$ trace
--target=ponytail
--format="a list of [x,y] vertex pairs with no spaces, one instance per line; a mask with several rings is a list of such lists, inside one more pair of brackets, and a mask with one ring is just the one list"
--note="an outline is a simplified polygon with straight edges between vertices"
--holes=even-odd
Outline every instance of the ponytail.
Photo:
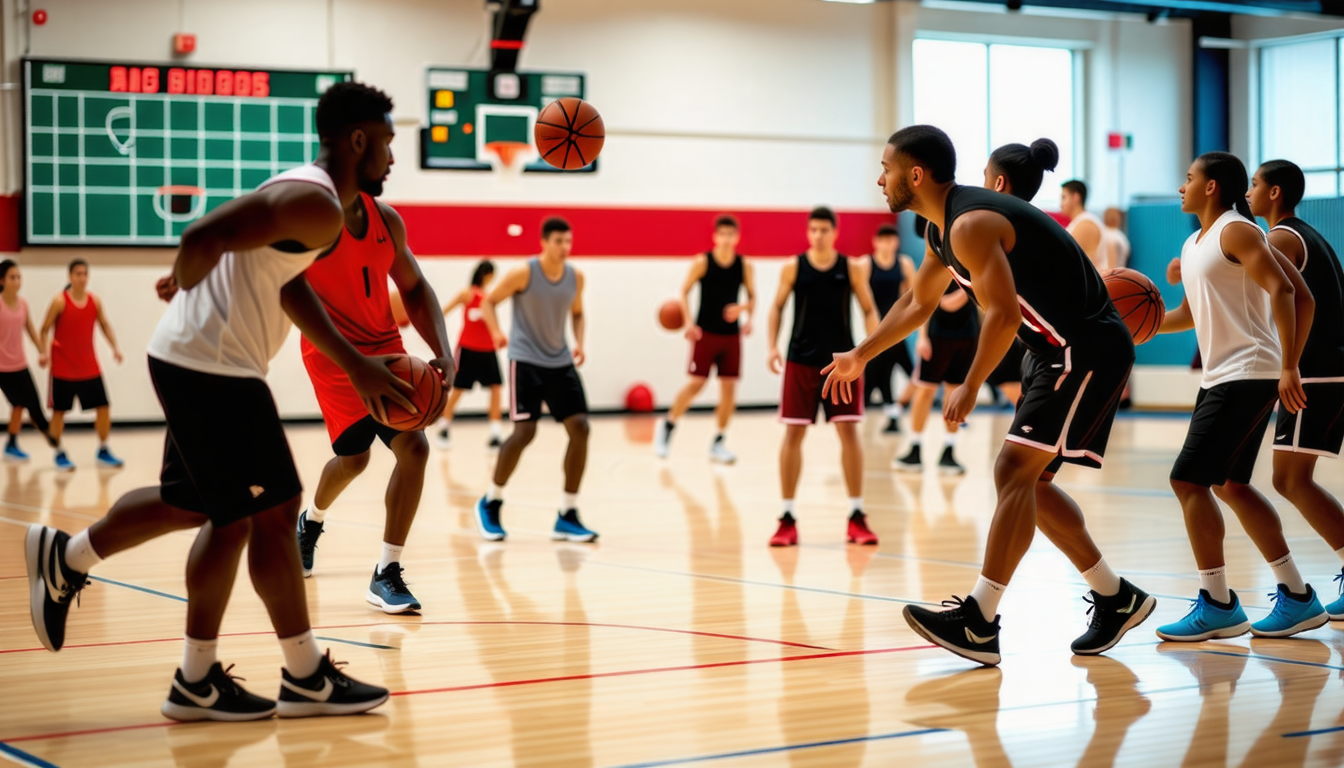
[[482,260],[475,268],[471,280],[472,287],[482,287],[486,278],[494,273],[495,269],[494,265],[488,260]]
[[1043,172],[1055,170],[1059,159],[1059,151],[1056,143],[1044,137],[1033,142],[1030,146],[1015,143],[1001,146],[990,155],[990,166],[1006,178],[1013,196],[1029,201],[1035,197],[1043,182]]
[[1236,210],[1238,214],[1251,221],[1255,220],[1245,196],[1249,186],[1248,174],[1244,165],[1237,156],[1224,152],[1209,152],[1198,157],[1197,162],[1206,178],[1217,183],[1219,202],[1227,208]]

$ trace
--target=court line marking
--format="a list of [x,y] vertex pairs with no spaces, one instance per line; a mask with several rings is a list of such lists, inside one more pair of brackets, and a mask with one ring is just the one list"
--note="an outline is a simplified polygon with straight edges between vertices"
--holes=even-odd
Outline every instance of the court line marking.
[[121,587],[164,598],[186,603],[187,598],[150,588],[93,575],[87,575],[90,580]]
[[1312,736],[1344,731],[1344,726],[1336,726],[1327,728],[1289,733],[1280,735],[1284,738],[1313,737]]
[[866,742],[896,739],[907,737],[949,732],[948,728],[929,728],[916,730],[813,742],[777,746],[691,757],[625,764],[614,768],[653,768],[730,759],[769,754]]
[[22,766],[29,766],[32,768],[58,768],[56,765],[24,751],[0,742],[0,757],[3,757]]

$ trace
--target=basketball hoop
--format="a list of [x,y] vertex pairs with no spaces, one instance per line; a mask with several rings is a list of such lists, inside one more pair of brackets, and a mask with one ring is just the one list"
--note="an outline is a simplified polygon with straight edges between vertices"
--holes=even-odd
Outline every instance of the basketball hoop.
[[494,141],[483,144],[489,162],[497,177],[506,183],[516,183],[527,164],[535,160],[538,156],[535,148],[530,143],[514,141]]

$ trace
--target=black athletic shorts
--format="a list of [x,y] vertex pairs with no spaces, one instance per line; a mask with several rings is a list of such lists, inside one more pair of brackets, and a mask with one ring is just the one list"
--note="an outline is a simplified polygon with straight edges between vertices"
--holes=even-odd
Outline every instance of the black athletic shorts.
[[348,427],[331,445],[336,456],[356,456],[369,451],[375,439],[379,439],[390,448],[392,440],[404,432],[376,421],[372,415],[368,415]]
[[1323,381],[1307,379],[1302,382],[1307,398],[1307,407],[1295,414],[1290,413],[1280,404],[1278,412],[1273,449],[1277,450],[1312,454],[1334,458],[1338,458],[1344,445],[1344,379]]
[[1019,341],[1015,339],[1009,350],[996,368],[991,373],[986,382],[994,386],[998,386],[1009,383],[1021,383],[1023,379],[1022,371],[1026,353],[1026,347]]
[[1250,481],[1266,427],[1278,395],[1278,379],[1232,381],[1199,391],[1186,439],[1171,471],[1171,479],[1207,487],[1221,485],[1229,481],[1244,484]]
[[549,368],[518,361],[511,361],[510,392],[510,418],[514,423],[540,420],[543,401],[556,421],[562,421],[577,414],[586,414],[588,410],[585,392],[576,368],[572,365],[556,368]]
[[1115,323],[1113,329],[1109,323],[1086,339],[1049,353],[1026,352],[1023,368],[1022,395],[1006,440],[1058,454],[1045,471],[1056,472],[1065,462],[1095,468],[1101,466],[1116,412],[1134,360],[1132,337],[1121,323]]
[[929,360],[920,359],[916,366],[914,377],[916,384],[935,387],[943,383],[958,385],[964,383],[968,374],[978,346],[978,339],[974,338],[967,339],[931,337],[932,354]]
[[452,388],[469,391],[479,384],[483,387],[502,386],[502,377],[496,353],[472,350],[459,347],[457,354],[455,378],[452,383]]
[[148,359],[151,379],[165,414],[168,427],[159,487],[163,500],[171,506],[207,515],[216,527],[244,519],[295,498],[303,490],[271,392],[263,379],[204,374],[152,358]]
[[72,410],[77,398],[82,409],[86,411],[110,405],[101,374],[90,379],[78,380],[66,380],[53,377],[50,383],[49,406],[53,411],[66,412]]

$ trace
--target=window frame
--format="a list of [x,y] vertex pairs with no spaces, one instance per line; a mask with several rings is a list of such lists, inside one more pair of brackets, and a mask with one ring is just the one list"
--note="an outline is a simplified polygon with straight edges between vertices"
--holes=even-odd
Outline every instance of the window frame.
[[1330,92],[1334,102],[1336,125],[1336,134],[1332,148],[1335,158],[1335,166],[1302,166],[1303,173],[1308,175],[1328,173],[1332,175],[1335,197],[1344,196],[1344,89],[1344,30],[1332,30],[1327,32],[1272,39],[1253,40],[1248,42],[1253,58],[1250,75],[1251,85],[1254,90],[1255,113],[1250,126],[1256,166],[1269,159],[1265,146],[1266,95],[1265,54],[1267,49],[1319,42],[1323,40],[1333,40],[1332,52],[1334,57],[1333,80]]

